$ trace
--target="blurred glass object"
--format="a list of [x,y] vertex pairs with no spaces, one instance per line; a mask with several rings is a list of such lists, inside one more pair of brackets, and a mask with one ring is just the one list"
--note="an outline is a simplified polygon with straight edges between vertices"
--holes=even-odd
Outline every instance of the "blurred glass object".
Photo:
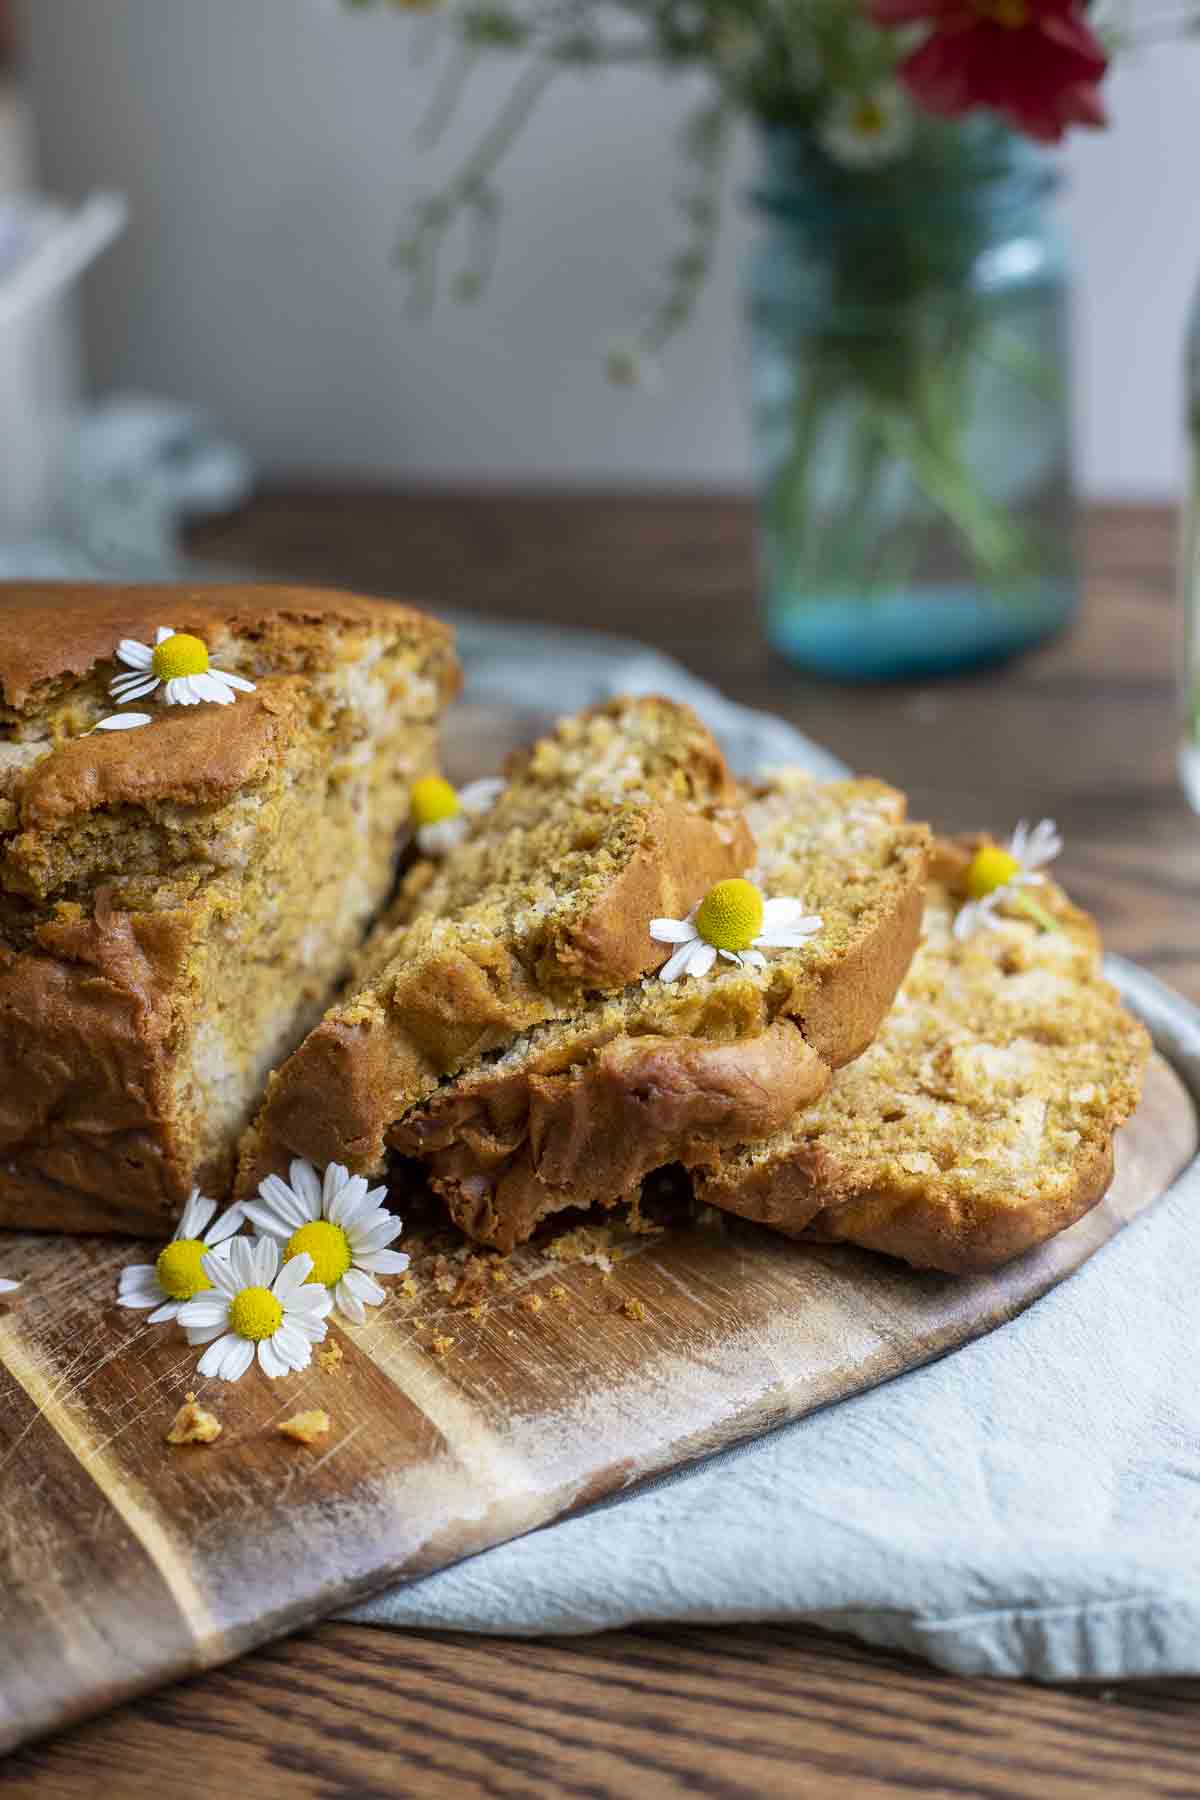
[[919,152],[869,178],[819,157],[802,135],[783,127],[762,134],[762,176],[754,194],[762,226],[747,274],[748,357],[763,593],[769,640],[790,662],[830,677],[879,679],[947,672],[1008,658],[1058,631],[1077,609],[1078,583],[1067,398],[1067,295],[1063,252],[1046,210],[1050,166],[1041,151],[997,126],[964,127],[952,156],[934,140],[926,163]]
[[100,193],[74,211],[29,197],[0,201],[0,538],[29,538],[52,530],[60,520],[66,460],[83,386],[75,289],[84,270],[122,231],[127,213],[122,196]]

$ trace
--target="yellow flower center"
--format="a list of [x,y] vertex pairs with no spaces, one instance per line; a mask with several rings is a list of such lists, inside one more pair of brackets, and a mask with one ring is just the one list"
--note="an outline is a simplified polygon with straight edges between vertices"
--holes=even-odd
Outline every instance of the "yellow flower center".
[[1021,865],[1010,852],[996,845],[986,845],[975,853],[967,871],[966,884],[968,894],[972,900],[979,900],[1008,883],[1020,871]]
[[187,633],[176,633],[156,646],[152,659],[152,672],[163,682],[182,677],[197,675],[209,669],[209,653],[203,641]]
[[716,883],[706,894],[697,911],[695,925],[702,938],[716,949],[739,953],[749,948],[762,929],[764,913],[763,894],[754,884],[743,878],[733,878]]
[[312,1257],[313,1267],[307,1281],[328,1286],[337,1283],[351,1266],[352,1257],[349,1241],[344,1230],[326,1220],[317,1220],[298,1228],[290,1238],[283,1252],[284,1262],[298,1254],[305,1253]]
[[171,1299],[187,1300],[212,1286],[201,1266],[201,1260],[208,1250],[208,1246],[199,1239],[180,1239],[169,1243],[158,1256],[155,1267],[158,1284]]
[[417,781],[411,790],[411,813],[414,824],[419,827],[433,824],[457,815],[460,810],[459,798],[452,784],[442,777],[428,776]]
[[273,1336],[283,1319],[283,1309],[281,1303],[269,1289],[261,1286],[251,1286],[240,1291],[231,1303],[229,1311],[231,1329],[240,1337],[257,1342]]
[[1029,7],[1028,0],[974,0],[974,9],[985,18],[1008,29],[1015,30],[1025,29],[1029,22]]
[[883,108],[874,100],[864,99],[858,103],[854,115],[854,126],[857,133],[865,137],[877,136],[883,129],[887,121]]

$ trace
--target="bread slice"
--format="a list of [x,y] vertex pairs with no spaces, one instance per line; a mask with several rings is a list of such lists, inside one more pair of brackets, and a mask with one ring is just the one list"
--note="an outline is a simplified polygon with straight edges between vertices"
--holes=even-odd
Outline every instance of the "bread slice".
[[[321,1014],[392,885],[411,781],[436,769],[437,718],[459,682],[448,629],[400,605],[297,588],[180,588],[41,585],[0,588],[0,1225],[73,1230],[158,1231],[173,1218],[195,1184],[215,1194],[230,1183],[236,1144],[271,1068]],[[135,703],[152,721],[139,729],[92,732],[116,708],[108,689],[119,639],[151,644],[165,627],[202,638],[215,666],[256,683],[231,704],[164,705],[161,694]]]
[[868,1052],[834,1079],[825,1097],[773,1138],[741,1148],[691,1175],[699,1199],[787,1233],[863,1245],[923,1267],[963,1273],[994,1268],[1073,1223],[1102,1198],[1111,1180],[1113,1135],[1137,1107],[1149,1045],[1146,1034],[1102,977],[1100,941],[1094,924],[1049,881],[1037,889],[1037,900],[1059,924],[1047,932],[1012,908],[962,942],[952,935],[970,854],[980,840],[939,845],[925,912],[925,938],[889,1017]]
[[[767,897],[798,898],[824,921],[820,933],[799,949],[769,951],[762,969],[718,963],[707,976],[666,984],[652,976],[522,1035],[499,1057],[477,1062],[392,1126],[387,1139],[395,1152],[418,1159],[460,1226],[474,1238],[506,1249],[525,1238],[548,1212],[628,1197],[651,1168],[669,1161],[704,1162],[728,1146],[775,1131],[823,1093],[832,1071],[859,1055],[869,1044],[907,968],[918,937],[926,868],[927,830],[905,822],[904,796],[870,779],[819,784],[801,772],[784,770],[750,796],[745,815],[758,846],[756,877]],[[650,918],[643,910],[637,925],[645,934]]]
[[622,989],[662,963],[669,951],[647,935],[651,916],[685,914],[715,881],[744,872],[754,858],[753,840],[740,811],[738,791],[711,736],[687,707],[656,697],[618,700],[561,722],[554,733],[512,761],[506,788],[477,832],[437,866],[423,863],[409,878],[392,915],[367,945],[350,996],[331,1011],[272,1079],[263,1110],[243,1149],[240,1182],[243,1192],[296,1154],[365,1171],[382,1168],[388,1130],[435,1091],[441,1081],[508,1048],[516,1036],[547,1020],[573,1016],[592,995]]

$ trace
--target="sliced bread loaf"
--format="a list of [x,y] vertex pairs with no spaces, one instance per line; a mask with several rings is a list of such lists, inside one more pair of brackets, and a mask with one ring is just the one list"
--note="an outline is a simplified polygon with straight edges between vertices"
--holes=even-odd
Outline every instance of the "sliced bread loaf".
[[[653,975],[520,1035],[500,1057],[479,1060],[393,1124],[387,1138],[394,1151],[419,1160],[456,1220],[471,1236],[506,1249],[528,1236],[542,1216],[564,1207],[613,1202],[632,1193],[648,1170],[667,1161],[703,1162],[728,1146],[770,1134],[823,1093],[832,1071],[868,1046],[911,960],[919,929],[926,864],[926,828],[906,823],[904,796],[874,780],[817,783],[801,772],[784,770],[751,794],[745,815],[758,847],[755,879],[767,899],[801,900],[821,928],[801,946],[768,950],[759,967],[717,961],[706,974],[668,983]],[[648,945],[650,916],[644,911],[629,921]]]
[[893,1009],[868,1052],[834,1079],[823,1098],[772,1139],[742,1147],[691,1173],[697,1198],[787,1233],[854,1243],[899,1257],[913,1265],[955,1272],[991,1269],[1066,1227],[1101,1199],[1111,1180],[1113,1134],[1137,1107],[1148,1048],[1147,1035],[1102,977],[1100,942],[1093,922],[1048,880],[1036,888],[1037,903],[1056,923],[1049,931],[1007,905],[965,939],[953,935],[974,841],[939,845],[925,912],[925,936]]
[[423,862],[410,876],[391,915],[369,941],[347,1000],[333,1008],[271,1080],[263,1110],[243,1146],[242,1185],[247,1188],[297,1154],[366,1171],[383,1165],[387,1130],[452,1075],[509,1046],[517,1035],[546,1020],[577,1013],[589,994],[618,991],[659,965],[669,953],[645,929],[652,915],[686,913],[715,881],[741,874],[753,862],[754,846],[731,776],[711,736],[688,708],[662,698],[621,699],[569,719],[510,765],[507,786],[475,832],[437,864]]

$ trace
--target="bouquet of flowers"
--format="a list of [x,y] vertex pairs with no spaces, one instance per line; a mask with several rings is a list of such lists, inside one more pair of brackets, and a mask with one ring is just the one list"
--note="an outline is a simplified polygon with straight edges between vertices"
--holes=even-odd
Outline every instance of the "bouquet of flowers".
[[[683,228],[660,291],[636,330],[609,350],[609,376],[632,387],[655,377],[663,348],[688,320],[711,263],[732,124],[742,116],[759,128],[766,169],[756,197],[774,225],[774,267],[760,263],[750,285],[753,425],[764,521],[764,566],[783,613],[815,619],[814,603],[902,597],[894,630],[911,642],[914,587],[945,597],[984,596],[995,616],[990,655],[1020,646],[1019,610],[1072,590],[1061,270],[1035,216],[1048,176],[1044,152],[1073,128],[1105,124],[1102,85],[1114,48],[1194,28],[1185,0],[1152,0],[1184,11],[1100,18],[1080,0],[356,0],[416,8],[447,50],[426,129],[436,134],[452,117],[476,57],[503,53],[520,65],[510,92],[446,186],[418,201],[396,252],[420,301],[431,299],[451,232],[466,246],[452,287],[465,300],[481,293],[496,250],[501,162],[547,87],[563,73],[633,63],[701,72],[709,91],[684,126]],[[943,608],[933,635],[946,642]]]

